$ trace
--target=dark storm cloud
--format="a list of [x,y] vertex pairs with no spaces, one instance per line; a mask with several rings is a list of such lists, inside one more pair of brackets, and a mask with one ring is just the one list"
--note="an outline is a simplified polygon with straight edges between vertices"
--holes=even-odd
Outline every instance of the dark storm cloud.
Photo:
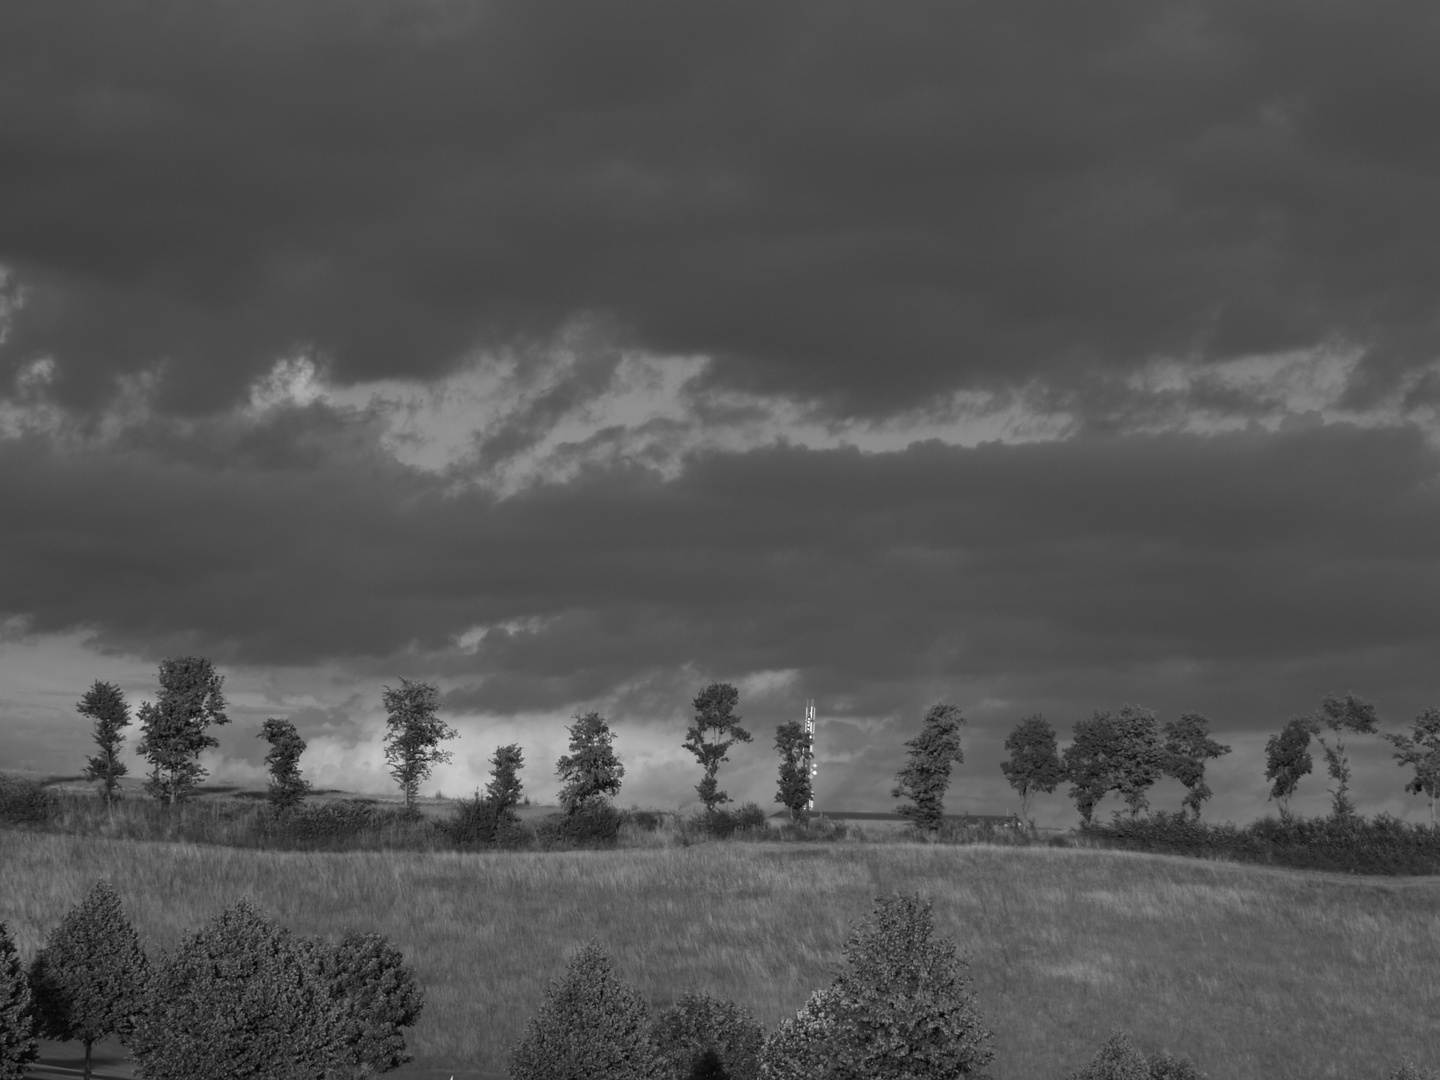
[[1369,351],[1350,396],[1361,403],[1437,352],[1440,237],[1433,205],[1440,164],[1440,18],[1431,2],[772,4],[729,1],[712,5],[248,3],[8,4],[0,12],[0,256],[27,295],[2,352],[8,369],[46,353],[59,358],[58,392],[74,404],[104,399],[117,375],[163,363],[166,404],[201,411],[229,400],[283,351],[306,347],[328,357],[339,380],[440,373],[474,344],[544,339],[576,315],[601,313],[639,346],[714,356],[717,383],[818,401],[841,413],[886,414],[952,389],[1057,380],[1166,353],[1202,359],[1336,343]]
[[[1028,700],[1110,704],[1162,683],[1167,664],[1215,686],[1268,680],[1302,688],[1299,709],[1342,680],[1402,671],[1412,686],[1416,653],[1434,654],[1440,582],[1440,502],[1436,455],[1414,431],[1325,426],[1268,434],[1135,436],[967,449],[927,443],[884,454],[775,448],[697,455],[671,480],[639,468],[599,468],[502,498],[395,464],[363,421],[316,408],[293,410],[258,428],[237,424],[88,450],[34,437],[0,441],[0,596],[38,632],[88,626],[107,644],[148,654],[193,647],[229,663],[300,666],[334,658],[381,675],[442,676],[455,686],[451,706],[512,713],[619,695],[637,701],[684,670],[708,679],[793,669],[856,715],[879,715],[943,690],[1024,687]],[[454,639],[477,626],[492,628],[467,652]]]

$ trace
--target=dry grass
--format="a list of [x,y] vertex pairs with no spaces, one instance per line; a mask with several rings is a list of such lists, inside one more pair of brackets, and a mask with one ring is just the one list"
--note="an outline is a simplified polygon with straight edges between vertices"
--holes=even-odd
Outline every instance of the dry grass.
[[997,1079],[1058,1080],[1090,1056],[1112,1027],[1124,1027],[1144,1050],[1166,1049],[1191,1058],[1217,1080],[1383,1076],[1404,1057],[1436,1057],[1433,1004],[1440,996],[1440,882],[1346,878],[1111,851],[906,845],[786,845],[732,844],[572,853],[280,853],[0,831],[0,912],[27,957],[58,919],[102,876],[114,883],[145,938],[163,948],[239,895],[249,895],[283,924],[306,934],[335,934],[347,926],[381,931],[405,951],[427,989],[428,1005],[410,1044],[427,1065],[447,1070],[502,1074],[506,1052],[576,942],[596,937],[614,954],[620,971],[662,1006],[686,990],[704,990],[740,1001],[768,1026],[791,1013],[824,981],[850,926],[880,893],[915,890],[934,899],[938,928],[970,951],[982,1008],[997,1036]]

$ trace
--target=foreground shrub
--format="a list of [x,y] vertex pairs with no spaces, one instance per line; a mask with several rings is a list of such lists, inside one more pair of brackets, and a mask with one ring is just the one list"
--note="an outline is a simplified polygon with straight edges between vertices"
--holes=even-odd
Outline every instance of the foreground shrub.
[[1413,1062],[1404,1062],[1389,1074],[1388,1080],[1440,1080],[1440,1072],[1424,1068]]
[[128,1045],[146,1080],[288,1080],[295,1077],[317,1077],[343,1068],[348,1017],[309,958],[309,950],[243,900],[219,914],[160,964],[146,996],[145,1007]]
[[570,962],[565,977],[546,986],[545,1000],[511,1053],[510,1076],[515,1080],[591,1080],[602,1077],[612,1080],[664,1080],[666,1075],[659,1056],[650,1040],[650,1023],[642,994],[616,977],[608,956],[596,942],[584,945]]
[[1186,1060],[1174,1058],[1163,1052],[1149,1058],[1133,1047],[1124,1031],[1115,1031],[1101,1047],[1094,1058],[1080,1070],[1072,1075],[1071,1080],[1207,1080],[1207,1077]]
[[37,782],[23,778],[0,774],[0,824],[42,824],[47,822],[58,812],[58,800],[55,794]]
[[5,924],[0,921],[0,1080],[22,1080],[28,1064],[35,1060],[37,1051],[31,1008],[31,998],[25,973],[20,963],[15,945]]
[[310,956],[325,987],[329,1001],[338,1014],[339,1055],[355,1075],[366,1076],[395,1069],[413,1059],[407,1050],[402,1029],[415,1026],[423,1006],[423,993],[410,970],[404,966],[403,955],[380,934],[351,931],[332,947],[321,942],[309,942]]
[[133,925],[127,920],[116,892],[103,880],[60,922],[32,963],[31,982],[40,1034],[63,1041],[78,1040],[84,1044],[84,1076],[90,1077],[93,1043],[113,1033],[127,1034],[142,1006],[144,989],[148,976],[148,962]]
[[764,1038],[763,1030],[746,1009],[734,1003],[704,994],[687,993],[656,1018],[652,1030],[652,1038],[664,1063],[667,1077],[676,1080],[687,1080],[698,1073],[707,1054],[712,1055],[728,1080],[755,1080],[759,1075],[759,1057]]
[[845,968],[830,986],[815,993],[794,1020],[783,1022],[767,1041],[762,1052],[762,1076],[776,1080],[860,1080],[952,1080],[957,1077],[982,1078],[994,1056],[991,1032],[982,1025],[965,960],[958,956],[953,941],[932,939],[933,920],[929,903],[904,895],[877,900],[874,911],[855,928],[843,949]]

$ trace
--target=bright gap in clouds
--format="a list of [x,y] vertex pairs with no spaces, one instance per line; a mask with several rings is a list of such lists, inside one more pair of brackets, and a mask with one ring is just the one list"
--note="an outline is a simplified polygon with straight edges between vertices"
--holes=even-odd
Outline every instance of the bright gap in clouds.
[[683,470],[686,455],[699,451],[740,451],[781,442],[812,449],[851,447],[870,454],[902,450],[917,441],[936,440],[953,446],[1059,440],[1096,427],[1116,433],[1215,433],[1254,427],[1275,431],[1288,422],[1345,422],[1365,427],[1412,423],[1437,436],[1437,410],[1410,395],[1425,379],[1440,379],[1440,363],[1414,374],[1387,396],[1360,409],[1343,404],[1363,357],[1357,350],[1320,349],[1215,362],[1160,359],[1121,377],[1061,389],[1037,383],[1013,389],[957,391],[928,409],[880,420],[830,417],[816,404],[712,388],[704,382],[709,360],[701,356],[660,356],[636,351],[594,352],[577,332],[544,351],[480,356],[439,382],[382,381],[339,386],[326,378],[323,366],[304,354],[281,359],[252,389],[247,414],[256,419],[273,409],[317,403],[381,420],[384,446],[402,463],[509,494],[538,482],[564,482],[591,464],[636,464],[671,479]]

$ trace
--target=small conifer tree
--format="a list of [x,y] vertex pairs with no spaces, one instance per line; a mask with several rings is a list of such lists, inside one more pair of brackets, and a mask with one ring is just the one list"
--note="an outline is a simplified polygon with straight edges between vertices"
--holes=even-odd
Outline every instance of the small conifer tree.
[[422,1009],[424,995],[411,970],[404,965],[403,955],[380,934],[350,931],[335,945],[312,941],[310,955],[318,971],[330,1001],[340,1015],[339,1055],[354,1075],[367,1076],[393,1070],[413,1059],[406,1047],[403,1029],[415,1025]]
[[5,923],[0,922],[0,1080],[22,1080],[37,1055],[31,997],[26,974],[19,960],[15,944]]
[[830,986],[815,993],[794,1020],[783,1022],[766,1042],[762,1052],[763,1075],[774,1080],[949,1080],[982,1078],[994,1057],[992,1033],[982,1025],[965,958],[958,957],[954,942],[934,938],[930,905],[913,895],[878,899],[874,911],[854,929],[844,948],[845,968]]
[[109,883],[102,881],[59,923],[32,964],[31,977],[41,1035],[54,1039],[82,1041],[84,1048],[84,1076],[90,1078],[93,1043],[111,1034],[128,1032],[143,1004],[143,995],[148,976],[148,962],[136,931],[125,915],[119,897]]
[[158,965],[128,1047],[146,1080],[281,1080],[329,1075],[345,1068],[346,1009],[333,999],[308,947],[263,917],[248,901],[242,900],[216,916]]
[[94,721],[93,737],[99,751],[96,756],[88,758],[84,775],[86,780],[99,781],[108,808],[112,804],[119,779],[127,773],[127,765],[118,757],[124,738],[123,729],[131,723],[129,708],[119,687],[113,684],[97,680],[77,705],[77,711]]
[[618,978],[607,955],[597,942],[585,944],[570,962],[565,977],[547,986],[543,1003],[512,1052],[509,1072],[512,1080],[657,1080],[667,1077],[664,1066],[650,1038],[650,1025],[645,1001],[640,992]]

